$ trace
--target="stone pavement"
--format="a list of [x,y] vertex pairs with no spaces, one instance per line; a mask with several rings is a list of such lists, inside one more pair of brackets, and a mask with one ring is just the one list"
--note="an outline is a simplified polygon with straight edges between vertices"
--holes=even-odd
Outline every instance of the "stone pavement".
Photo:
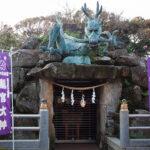
[[98,146],[95,144],[57,144],[56,143],[55,150],[99,150]]

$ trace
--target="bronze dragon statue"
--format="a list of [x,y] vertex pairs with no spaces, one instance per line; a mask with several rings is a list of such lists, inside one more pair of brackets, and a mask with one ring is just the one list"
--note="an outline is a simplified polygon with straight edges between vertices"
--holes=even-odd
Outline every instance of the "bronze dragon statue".
[[[108,51],[108,47],[110,44],[115,46],[119,45],[116,36],[116,29],[112,34],[108,31],[106,31],[102,32],[102,22],[100,18],[99,20],[99,17],[102,11],[102,6],[99,6],[99,4],[97,1],[97,6],[95,16],[91,17],[87,9],[86,2],[82,8],[83,13],[87,16],[87,21],[85,27],[85,35],[83,39],[81,39],[70,36],[63,32],[62,24],[60,20],[56,18],[56,22],[49,35],[49,42],[47,46],[46,47],[42,47],[42,50],[45,51],[49,52],[51,54],[59,54],[64,57],[63,62],[66,63],[85,64],[91,64],[91,60],[88,53],[92,52],[96,54],[97,55],[104,54],[102,55],[107,55]],[[99,54],[100,46],[105,43],[106,47],[102,49],[101,50]]]

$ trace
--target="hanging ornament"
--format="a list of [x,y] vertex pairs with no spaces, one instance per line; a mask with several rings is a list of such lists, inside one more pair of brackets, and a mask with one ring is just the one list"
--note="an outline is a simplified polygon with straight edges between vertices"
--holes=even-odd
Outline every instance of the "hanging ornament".
[[95,93],[95,89],[93,88],[92,98],[92,102],[94,105],[95,101],[96,95]]
[[73,106],[75,101],[74,98],[74,94],[72,89],[71,94],[71,105]]
[[86,105],[85,96],[86,95],[82,94],[82,98],[80,102],[81,107],[83,107],[83,109]]
[[65,97],[64,88],[63,86],[61,94],[61,100],[63,104],[65,101]]

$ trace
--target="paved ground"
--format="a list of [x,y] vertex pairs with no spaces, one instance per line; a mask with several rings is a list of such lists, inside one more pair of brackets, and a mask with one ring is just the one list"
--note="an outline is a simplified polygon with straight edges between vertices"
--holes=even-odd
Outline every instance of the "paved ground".
[[56,144],[55,150],[99,150],[96,144]]

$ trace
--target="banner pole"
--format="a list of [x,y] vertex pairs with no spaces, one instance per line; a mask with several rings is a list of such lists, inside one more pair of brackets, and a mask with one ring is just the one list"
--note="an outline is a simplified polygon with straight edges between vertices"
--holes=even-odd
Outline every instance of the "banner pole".
[[149,93],[148,91],[149,99],[148,104],[149,106],[148,107],[150,112],[150,56],[147,60],[147,67],[148,81],[148,89]]
[[14,136],[15,138],[14,133],[14,109],[13,96],[13,72],[12,67],[13,69],[12,62],[12,48],[10,49],[10,53],[11,67],[11,96],[12,110],[12,146],[13,150],[15,150],[15,139]]

